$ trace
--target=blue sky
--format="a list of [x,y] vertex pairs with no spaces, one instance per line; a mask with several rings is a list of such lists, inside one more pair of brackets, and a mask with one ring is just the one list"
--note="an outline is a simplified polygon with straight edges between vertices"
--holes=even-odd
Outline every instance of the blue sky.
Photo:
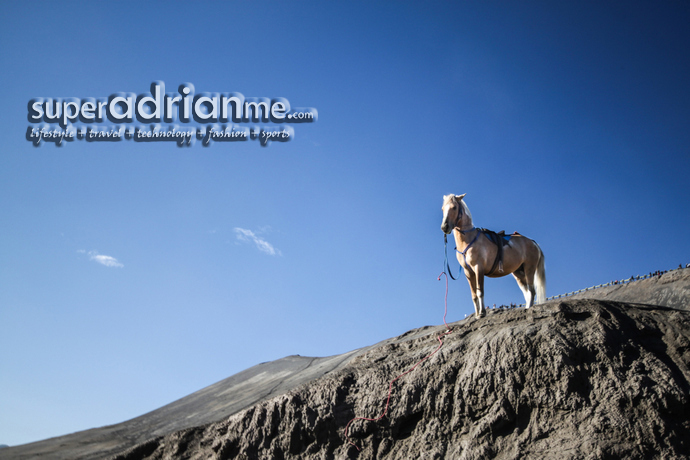
[[[40,2],[0,4],[0,55],[0,140],[0,443],[14,445],[117,422],[138,416],[258,363],[292,354],[327,356],[362,347],[420,326],[442,323],[444,284],[436,280],[443,267],[442,195],[462,192],[478,226],[522,233],[538,241],[546,256],[547,296],[690,262],[688,187],[690,168],[689,6],[682,2],[300,2]],[[120,91],[143,95],[159,79],[170,93],[183,83],[193,82],[197,92],[240,93],[247,97],[286,98],[293,107],[314,107],[319,120],[295,125],[292,140],[263,147],[252,141],[180,148],[168,142],[71,142],[61,147],[27,142],[27,105],[32,98],[105,98]],[[474,311],[466,281],[450,284],[448,321],[457,321]],[[523,301],[513,277],[486,281],[487,304]]]

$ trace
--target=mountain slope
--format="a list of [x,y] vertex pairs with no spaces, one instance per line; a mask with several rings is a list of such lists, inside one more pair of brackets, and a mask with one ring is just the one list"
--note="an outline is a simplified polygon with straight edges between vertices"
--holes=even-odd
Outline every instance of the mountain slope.
[[[573,446],[556,452],[563,458],[586,458],[590,453],[582,439],[590,439],[591,451],[611,452],[600,442],[609,435],[615,444],[639,444],[638,451],[685,452],[688,448],[673,436],[685,422],[671,416],[677,408],[688,409],[688,312],[638,304],[654,303],[680,309],[690,309],[690,269],[671,271],[659,277],[587,291],[528,310],[490,310],[487,317],[477,322],[472,318],[453,324],[454,330],[438,354],[395,384],[390,414],[378,424],[356,421],[351,427],[352,440],[363,441],[361,458],[403,458],[407,454],[431,458],[482,457],[481,452],[499,452],[499,458],[516,458],[510,451],[540,459],[534,448],[556,453],[554,445]],[[343,441],[346,422],[355,416],[377,417],[383,410],[389,381],[436,347],[439,328],[424,327],[359,350],[326,358],[288,357],[251,368],[154,411],[123,423],[0,450],[0,460],[40,458],[46,459],[155,458],[246,458],[262,458],[270,454],[278,458],[355,458],[356,449]],[[640,412],[605,406],[615,399],[645,409]],[[639,406],[635,395],[657,394],[654,407]],[[586,434],[590,420],[603,425],[598,434]],[[576,432],[556,427],[560,418],[578,427]],[[605,423],[628,426],[616,435]],[[601,414],[618,414],[616,419],[601,422]],[[669,445],[655,439],[659,432],[667,435]],[[261,426],[274,417],[278,425]],[[541,388],[539,398],[532,394],[534,388]],[[637,303],[630,306],[609,300]],[[424,426],[424,440],[417,439]],[[417,448],[404,448],[411,441]],[[434,443],[447,446],[439,451]],[[623,432],[629,441],[620,441]],[[491,436],[485,439],[487,425]],[[633,426],[626,420],[637,419]]]
[[323,358],[313,358],[297,356],[290,356],[274,361],[257,365],[156,410],[122,423],[89,430],[1,450],[0,459],[20,460],[38,458],[59,460],[84,459],[99,459],[155,437],[171,433],[178,430],[217,421],[268,398],[280,395],[300,385],[341,367],[365,348],[340,355]]
[[378,423],[356,420],[350,428],[351,439],[362,448],[361,452],[345,441],[343,428],[355,416],[375,418],[382,413],[389,381],[435,349],[440,328],[428,328],[403,335],[396,341],[372,349],[352,360],[347,366],[299,388],[235,414],[224,421],[185,430],[151,440],[113,458],[119,460],[178,458],[259,459],[323,459],[334,458],[385,459],[434,458],[472,459],[489,458],[677,458],[690,455],[690,446],[685,435],[690,428],[690,323],[690,311],[586,299],[547,303],[528,310],[492,311],[485,319],[458,322],[440,351],[412,373],[395,383],[390,413]]

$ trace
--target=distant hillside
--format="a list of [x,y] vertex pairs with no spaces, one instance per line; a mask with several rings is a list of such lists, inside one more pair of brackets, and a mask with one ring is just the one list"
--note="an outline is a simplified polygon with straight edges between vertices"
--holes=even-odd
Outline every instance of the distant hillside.
[[567,298],[572,299],[585,298],[655,305],[679,309],[690,309],[690,270],[685,268],[669,271],[660,275],[628,283],[602,287],[579,293]]
[[339,368],[358,353],[367,349],[362,349],[336,356],[324,358],[313,358],[297,356],[290,356],[274,361],[257,365],[156,410],[122,423],[84,431],[9,448],[0,452],[0,459],[25,460],[37,458],[56,460],[91,459],[101,459],[154,437],[219,420],[266,399],[280,395],[298,386]]
[[[471,318],[452,324],[453,330],[438,353],[394,385],[390,413],[378,423],[355,421],[350,430],[352,441],[363,448],[361,452],[346,442],[343,429],[354,416],[377,417],[383,411],[389,382],[436,348],[441,327],[424,327],[360,350],[328,358],[289,357],[258,365],[155,411],[120,424],[0,450],[0,459],[85,459],[108,458],[115,460],[211,458],[217,459],[446,458],[458,459],[587,458],[682,458],[690,456],[690,444],[685,440],[690,424],[690,320],[689,295],[690,269],[669,272],[662,277],[589,291],[564,299],[557,299],[529,309],[493,310],[482,320]],[[647,305],[651,301],[675,308]]]

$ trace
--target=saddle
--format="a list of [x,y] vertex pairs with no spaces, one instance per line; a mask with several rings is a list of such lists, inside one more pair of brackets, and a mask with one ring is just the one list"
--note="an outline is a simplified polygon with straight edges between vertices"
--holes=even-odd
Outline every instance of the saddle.
[[498,273],[503,273],[503,246],[508,245],[510,240],[513,235],[519,235],[519,233],[515,232],[511,235],[505,235],[505,231],[496,232],[483,228],[478,228],[478,230],[486,236],[491,242],[497,246],[497,254],[491,269],[486,275],[493,275],[498,269]]

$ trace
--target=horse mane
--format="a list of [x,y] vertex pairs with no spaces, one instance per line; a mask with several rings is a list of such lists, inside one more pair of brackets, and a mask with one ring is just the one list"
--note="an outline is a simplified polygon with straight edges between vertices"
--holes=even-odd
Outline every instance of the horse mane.
[[466,214],[470,220],[470,222],[473,222],[472,215],[468,207],[462,198],[461,200],[457,200],[463,208],[464,215],[465,214]]
[[467,215],[472,223],[473,219],[472,221],[472,215],[468,207],[462,198],[458,199],[458,195],[450,194],[444,196],[444,207],[449,201],[453,200],[461,206],[463,210],[463,213]]

